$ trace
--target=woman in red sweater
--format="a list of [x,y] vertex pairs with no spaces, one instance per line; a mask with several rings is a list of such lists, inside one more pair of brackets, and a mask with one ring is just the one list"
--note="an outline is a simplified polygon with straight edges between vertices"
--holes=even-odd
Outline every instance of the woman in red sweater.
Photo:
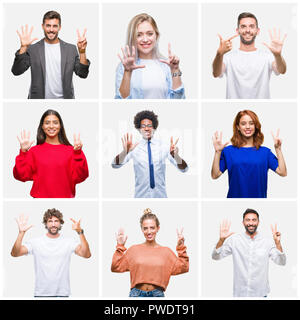
[[131,246],[128,250],[124,247],[127,239],[122,228],[119,230],[116,236],[117,244],[115,252],[112,261],[111,272],[123,272],[130,271],[131,285],[130,297],[164,297],[164,292],[166,289],[171,275],[176,275],[188,272],[189,268],[189,260],[184,243],[184,238],[181,231],[177,231],[178,240],[176,249],[178,256],[170,249],[159,245],[156,241],[156,237],[160,224],[156,215],[152,213],[150,209],[145,209],[144,213],[140,220],[140,225],[146,241],[141,244]]
[[16,159],[13,174],[16,179],[23,182],[28,181],[33,181],[33,185],[30,193],[33,198],[70,198],[75,197],[75,188],[76,184],[84,181],[88,176],[88,167],[86,159],[82,150],[82,143],[79,136],[74,135],[74,146],[71,145],[67,138],[64,128],[63,122],[58,112],[53,110],[48,110],[42,115],[37,132],[37,145],[31,147],[34,141],[30,141],[30,133],[23,131],[18,139],[20,143],[20,152]]

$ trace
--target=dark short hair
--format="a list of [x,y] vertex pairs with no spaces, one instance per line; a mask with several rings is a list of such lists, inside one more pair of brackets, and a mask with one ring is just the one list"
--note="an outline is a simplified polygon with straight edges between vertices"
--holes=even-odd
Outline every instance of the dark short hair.
[[54,216],[54,217],[58,218],[61,224],[64,224],[63,215],[60,211],[54,208],[50,209],[48,209],[44,214],[43,219],[43,223],[46,227],[47,222],[50,218]]
[[59,13],[55,11],[49,11],[45,13],[43,17],[43,25],[45,22],[45,20],[54,19],[58,19],[59,21],[59,25],[61,25],[61,17]]
[[241,13],[238,17],[238,20],[237,25],[239,28],[240,21],[241,19],[246,18],[251,18],[255,19],[256,23],[256,27],[258,27],[258,21],[255,15],[251,13],[247,12],[245,12]]
[[253,209],[247,208],[249,209],[245,209],[247,210],[243,213],[243,221],[245,217],[248,213],[249,214],[252,213],[257,215],[258,221],[259,219],[259,215],[257,211]]
[[144,111],[142,111],[136,114],[134,118],[134,125],[136,129],[140,129],[140,124],[142,120],[147,119],[151,120],[152,122],[153,127],[155,130],[158,126],[158,116],[153,113],[155,112],[146,110]]

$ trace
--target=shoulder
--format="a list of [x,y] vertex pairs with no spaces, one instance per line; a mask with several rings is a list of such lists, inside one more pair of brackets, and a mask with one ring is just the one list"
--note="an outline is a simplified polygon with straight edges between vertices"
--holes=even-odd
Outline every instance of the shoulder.
[[226,154],[227,153],[234,152],[232,151],[237,151],[240,149],[235,146],[231,145],[228,146],[226,146],[222,151],[222,153]]
[[39,40],[39,41],[35,43],[30,45],[28,48],[29,51],[35,50],[42,46],[44,46],[44,39],[43,39]]

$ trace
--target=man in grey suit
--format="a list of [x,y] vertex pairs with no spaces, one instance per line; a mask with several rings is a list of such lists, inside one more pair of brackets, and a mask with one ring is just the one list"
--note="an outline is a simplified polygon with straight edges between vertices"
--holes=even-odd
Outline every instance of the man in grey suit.
[[72,79],[73,75],[73,71],[81,78],[87,78],[88,75],[90,62],[86,57],[86,50],[87,42],[85,37],[86,29],[84,31],[82,37],[77,29],[78,40],[77,44],[79,55],[75,45],[67,43],[58,38],[58,34],[61,28],[61,19],[60,14],[54,11],[49,11],[44,15],[42,27],[44,31],[45,38],[32,45],[37,38],[31,39],[33,27],[29,30],[27,25],[21,28],[21,33],[17,30],[21,43],[21,48],[16,52],[14,61],[11,72],[15,75],[21,75],[31,66],[31,84],[28,97],[30,99],[71,99],[75,98]]

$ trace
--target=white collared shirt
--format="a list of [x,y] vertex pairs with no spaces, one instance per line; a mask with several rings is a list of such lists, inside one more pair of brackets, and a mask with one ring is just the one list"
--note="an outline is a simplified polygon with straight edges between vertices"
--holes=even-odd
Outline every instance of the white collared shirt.
[[188,170],[188,167],[182,170],[178,168],[177,164],[175,160],[170,153],[170,147],[161,141],[156,139],[151,138],[151,145],[150,143],[152,157],[154,168],[154,175],[155,187],[152,189],[150,186],[149,159],[148,161],[148,140],[142,139],[133,151],[129,152],[124,159],[123,163],[117,165],[114,158],[112,165],[113,168],[119,168],[121,167],[130,160],[133,159],[133,162],[135,174],[135,198],[166,198],[167,196],[165,182],[165,177],[166,165],[165,161],[167,157],[171,163],[175,166],[181,171],[184,172]]
[[242,234],[234,234],[225,240],[224,244],[218,249],[214,248],[212,255],[213,260],[219,260],[227,256],[232,254],[233,260],[233,269],[234,283],[233,294],[237,297],[265,297],[270,291],[268,278],[269,262],[269,257],[278,265],[286,265],[286,258],[285,253],[280,252],[275,246],[274,240],[271,238],[264,238],[258,233],[253,239],[245,233]]

